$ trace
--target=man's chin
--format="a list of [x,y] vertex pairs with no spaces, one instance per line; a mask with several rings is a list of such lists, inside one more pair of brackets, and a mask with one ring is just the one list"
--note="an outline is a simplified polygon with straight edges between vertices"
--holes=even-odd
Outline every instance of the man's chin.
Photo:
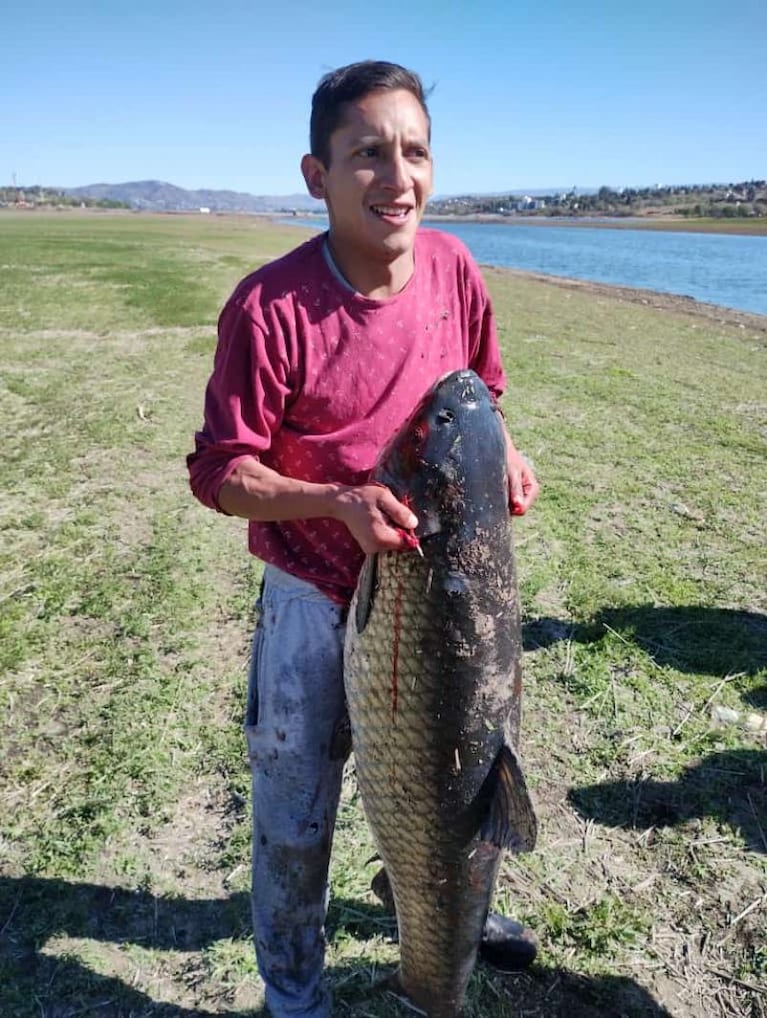
[[406,253],[411,252],[414,246],[416,233],[418,226],[418,221],[414,219],[409,223],[382,235],[379,242],[382,250],[389,252],[394,257],[398,257]]
[[374,229],[367,231],[364,236],[359,233],[355,236],[334,234],[332,227],[330,233],[331,248],[335,250],[340,263],[346,258],[354,260],[367,258],[380,263],[390,263],[413,253],[418,222],[414,220],[405,226],[389,230]]

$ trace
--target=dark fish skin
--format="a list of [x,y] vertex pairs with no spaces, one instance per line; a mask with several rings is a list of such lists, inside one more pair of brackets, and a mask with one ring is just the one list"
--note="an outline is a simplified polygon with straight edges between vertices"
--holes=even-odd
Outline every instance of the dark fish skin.
[[537,824],[517,756],[521,690],[521,640],[502,425],[485,384],[471,371],[458,371],[443,378],[430,391],[384,451],[374,475],[416,512],[423,559],[416,551],[381,554],[367,558],[350,611],[345,650],[345,679],[358,783],[368,821],[390,879],[396,905],[400,948],[399,984],[406,995],[432,1018],[459,1016],[493,892],[502,847],[517,852],[533,848]]

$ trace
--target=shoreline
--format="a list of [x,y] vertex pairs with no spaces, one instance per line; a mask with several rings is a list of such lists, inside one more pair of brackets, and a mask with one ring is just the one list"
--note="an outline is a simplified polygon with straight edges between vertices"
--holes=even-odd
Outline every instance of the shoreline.
[[767,218],[747,219],[730,219],[688,218],[680,216],[646,217],[620,217],[598,216],[593,217],[504,215],[487,213],[463,215],[447,214],[424,214],[423,222],[446,223],[488,223],[511,226],[559,227],[654,230],[672,232],[692,232],[715,233],[723,235],[743,235],[767,237]]
[[480,263],[481,272],[487,277],[501,277],[510,276],[523,280],[533,281],[568,290],[581,292],[596,297],[601,297],[623,303],[637,304],[650,308],[674,313],[703,320],[710,324],[717,324],[750,331],[754,339],[767,346],[767,316],[701,301],[693,297],[615,284],[550,275],[525,270]]

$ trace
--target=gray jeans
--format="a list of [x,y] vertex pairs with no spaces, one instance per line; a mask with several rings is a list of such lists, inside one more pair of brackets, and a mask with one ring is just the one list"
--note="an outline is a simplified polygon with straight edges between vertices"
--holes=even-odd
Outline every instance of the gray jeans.
[[333,744],[345,716],[343,669],[344,611],[311,585],[267,565],[252,655],[245,729],[252,775],[253,827],[252,909],[256,955],[265,987],[267,1007],[274,1018],[327,1018],[331,1012],[330,996],[322,981],[325,945],[324,926],[328,900],[328,868],[344,762]]

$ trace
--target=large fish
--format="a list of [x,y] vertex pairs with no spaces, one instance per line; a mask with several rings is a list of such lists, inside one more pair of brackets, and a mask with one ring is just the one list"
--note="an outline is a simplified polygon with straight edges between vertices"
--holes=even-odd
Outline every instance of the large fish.
[[390,488],[419,518],[414,551],[367,556],[350,610],[345,647],[345,680],[359,788],[370,827],[390,880],[396,906],[400,949],[399,985],[407,996],[433,1018],[458,1016],[476,958],[503,847],[515,852],[531,850],[536,838],[536,821],[518,758],[521,684],[521,635],[510,519],[503,427],[489,391],[473,371],[462,370],[444,377],[430,390],[382,454],[373,477]]

